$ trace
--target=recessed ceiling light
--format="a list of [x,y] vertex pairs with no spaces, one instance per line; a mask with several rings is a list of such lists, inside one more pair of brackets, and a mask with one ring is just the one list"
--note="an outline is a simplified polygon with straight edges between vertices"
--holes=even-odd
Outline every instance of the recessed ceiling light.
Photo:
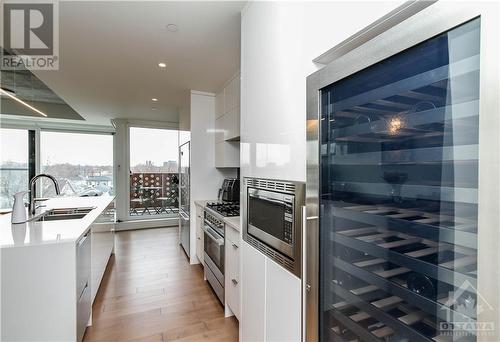
[[168,65],[167,64],[163,62],[159,62],[161,63],[158,63],[158,65],[160,68],[164,68]]
[[155,102],[159,100],[156,98],[152,98],[152,102],[153,101]]
[[179,30],[178,25],[170,23],[172,24],[168,24],[166,27],[169,32],[177,32]]

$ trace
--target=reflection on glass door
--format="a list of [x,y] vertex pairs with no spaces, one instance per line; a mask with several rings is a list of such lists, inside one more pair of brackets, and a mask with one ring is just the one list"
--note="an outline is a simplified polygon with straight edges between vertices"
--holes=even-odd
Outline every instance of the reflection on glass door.
[[151,216],[172,217],[178,217],[178,131],[174,130],[130,127],[129,131],[130,165],[130,186],[129,217],[134,218],[150,218]]
[[13,195],[18,192],[28,190],[29,186],[29,182],[30,172],[30,165],[33,166],[31,173],[34,173],[34,160],[30,163],[29,158],[30,153],[29,140],[30,134],[28,130],[18,129],[12,129],[0,128],[0,209],[7,209],[12,208],[13,202]]
[[480,66],[479,46],[480,20],[476,19],[422,43],[335,83],[321,90],[320,167],[320,203],[322,209],[320,223],[320,341],[476,341],[474,326],[478,310],[490,309],[477,293],[477,255],[479,70]]

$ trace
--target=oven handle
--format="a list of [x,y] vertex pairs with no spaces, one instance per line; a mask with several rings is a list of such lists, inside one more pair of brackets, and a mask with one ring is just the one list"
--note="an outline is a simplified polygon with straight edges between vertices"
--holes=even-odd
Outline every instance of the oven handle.
[[218,234],[211,228],[209,226],[205,225],[203,229],[211,239],[215,242],[220,246],[224,245],[224,239],[218,238],[217,236]]
[[260,199],[274,203],[282,205],[288,202],[285,202],[287,201],[273,199],[269,197],[258,195],[253,194],[249,194],[250,197],[252,197]]

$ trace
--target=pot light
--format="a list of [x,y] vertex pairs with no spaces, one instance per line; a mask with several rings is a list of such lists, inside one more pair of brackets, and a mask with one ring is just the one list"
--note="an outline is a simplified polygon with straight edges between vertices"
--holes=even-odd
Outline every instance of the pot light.
[[1,88],[0,89],[0,94],[1,94],[5,95],[14,100],[18,102],[35,112],[45,117],[49,117],[46,114],[32,106],[17,97],[18,96],[13,95],[9,92]]
[[157,98],[152,98],[151,100],[155,102],[159,101],[158,100]]
[[160,68],[164,68],[168,65],[165,64],[167,63],[162,62],[158,63],[158,65]]
[[170,32],[177,32],[179,29],[177,25],[171,23],[166,26],[166,29]]

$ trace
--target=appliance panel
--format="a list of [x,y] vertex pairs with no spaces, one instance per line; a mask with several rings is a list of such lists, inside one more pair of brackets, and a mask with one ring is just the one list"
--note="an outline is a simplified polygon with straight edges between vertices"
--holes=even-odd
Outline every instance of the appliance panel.
[[180,243],[188,257],[190,256],[190,219],[189,214],[180,209],[179,212],[180,237]]
[[243,223],[243,239],[248,243],[300,278],[302,274],[302,211],[295,208],[303,208],[305,183],[275,180],[251,178],[245,178],[245,195],[242,209]]
[[190,210],[190,142],[187,142],[179,147],[179,201],[180,209],[189,214]]
[[205,225],[204,230],[204,248],[206,256],[208,256],[216,267],[223,273],[224,269],[224,238],[221,236],[213,229],[207,225]]
[[259,197],[249,196],[248,201],[249,213],[248,224],[258,228],[280,240],[285,241],[287,238],[283,229],[285,223],[285,219],[284,215],[285,211],[285,203],[273,202]]

